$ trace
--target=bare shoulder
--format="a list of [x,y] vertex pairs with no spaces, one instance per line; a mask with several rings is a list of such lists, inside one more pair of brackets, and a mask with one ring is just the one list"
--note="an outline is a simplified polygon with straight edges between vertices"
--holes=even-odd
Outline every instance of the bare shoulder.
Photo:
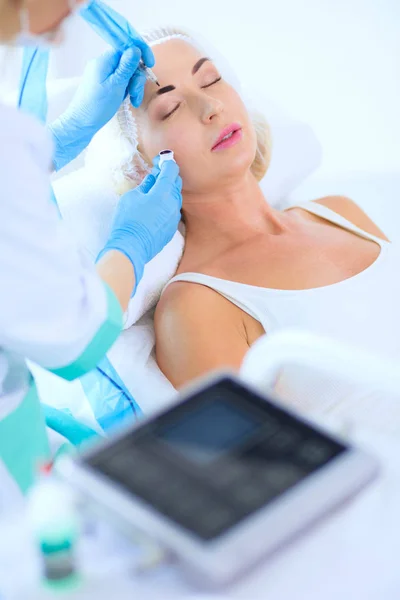
[[248,347],[245,327],[241,310],[213,290],[205,286],[187,282],[174,282],[168,287],[157,306],[155,318],[156,346],[156,356],[159,368],[176,388],[197,377],[218,368],[228,367],[238,370]]
[[349,198],[344,196],[327,196],[314,201],[319,204],[323,205],[339,214],[352,223],[364,231],[384,240],[389,241],[385,235],[363,210],[353,201]]
[[157,306],[155,316],[155,324],[156,328],[174,326],[181,324],[188,324],[189,320],[192,325],[199,322],[209,321],[219,317],[222,313],[226,315],[237,313],[239,309],[214,290],[203,285],[189,282],[174,282],[166,289]]

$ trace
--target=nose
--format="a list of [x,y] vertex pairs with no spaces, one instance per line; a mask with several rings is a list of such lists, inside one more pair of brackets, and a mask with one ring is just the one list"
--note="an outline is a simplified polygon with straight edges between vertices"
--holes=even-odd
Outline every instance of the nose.
[[204,124],[208,124],[215,120],[222,112],[224,110],[224,106],[222,101],[211,97],[207,97],[204,101],[202,109],[201,119]]

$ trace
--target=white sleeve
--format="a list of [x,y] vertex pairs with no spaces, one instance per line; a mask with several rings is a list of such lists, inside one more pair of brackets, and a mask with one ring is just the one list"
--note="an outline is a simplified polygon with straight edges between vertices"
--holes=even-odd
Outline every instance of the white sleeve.
[[[0,112],[0,130],[4,131],[0,140],[0,345],[29,359],[64,376],[63,369],[77,362],[84,354],[84,359],[75,371],[66,376],[71,379],[92,368],[116,338],[121,328],[122,315],[116,298],[96,274],[93,264],[86,264],[59,217],[57,209],[50,199],[50,183],[51,145],[42,127],[27,116],[2,108]],[[11,127],[4,123],[5,112],[12,117]]]

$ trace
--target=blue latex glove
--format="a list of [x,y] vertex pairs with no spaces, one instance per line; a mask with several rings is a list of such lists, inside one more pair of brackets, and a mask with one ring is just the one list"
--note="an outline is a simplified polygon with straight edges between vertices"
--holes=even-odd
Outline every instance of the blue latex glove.
[[88,64],[81,83],[70,105],[64,113],[54,122],[49,127],[55,143],[54,164],[55,169],[59,170],[82,152],[87,146],[95,134],[100,129],[114,116],[129,92],[132,104],[137,107],[142,102],[146,80],[144,73],[138,67],[141,57],[148,67],[154,66],[154,56],[148,45],[143,41],[139,39],[125,51],[115,50],[110,50]]
[[98,433],[87,426],[78,421],[71,415],[66,412],[57,409],[49,405],[41,404],[45,417],[47,426],[66,438],[69,442],[75,446],[79,446],[82,444],[92,440],[101,439]]
[[177,230],[181,216],[180,212],[182,204],[182,181],[179,175],[179,167],[174,161],[167,161],[162,165],[161,170],[156,166],[151,173],[144,180],[140,186],[128,192],[122,196],[117,207],[109,240],[97,260],[110,250],[118,250],[128,257],[134,267],[136,283],[133,295],[143,275],[144,266],[161,251],[172,238]]

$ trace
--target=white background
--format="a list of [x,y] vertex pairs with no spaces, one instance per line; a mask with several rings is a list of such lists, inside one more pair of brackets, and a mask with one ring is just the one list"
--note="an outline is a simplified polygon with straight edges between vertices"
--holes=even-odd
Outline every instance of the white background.
[[[134,26],[139,29],[168,24],[188,26],[201,32],[229,59],[243,83],[269,97],[291,114],[312,125],[323,146],[324,160],[320,175],[324,177],[351,171],[393,174],[400,171],[400,1],[396,0],[203,0],[199,3],[194,0],[109,0],[109,4],[130,18]],[[79,74],[88,58],[100,52],[104,45],[86,25],[75,20],[73,37],[63,49],[56,51],[52,69],[52,75],[70,76]],[[13,65],[2,79],[3,90],[15,77],[16,69]]]

